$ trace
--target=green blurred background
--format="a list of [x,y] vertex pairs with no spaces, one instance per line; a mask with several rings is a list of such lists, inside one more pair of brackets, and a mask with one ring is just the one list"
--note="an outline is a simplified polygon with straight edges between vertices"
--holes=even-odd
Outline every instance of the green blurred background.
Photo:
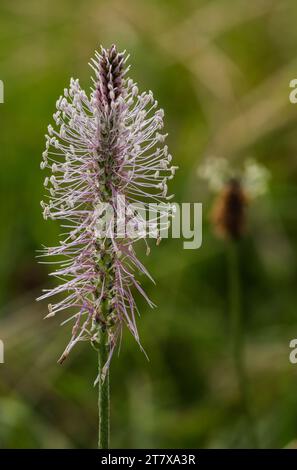
[[60,327],[63,316],[45,321],[46,303],[36,303],[34,299],[49,281],[47,267],[36,263],[35,252],[42,245],[55,243],[58,235],[58,224],[43,221],[39,203],[43,193],[43,175],[39,167],[46,129],[55,108],[55,102],[71,76],[80,78],[82,86],[89,87],[90,70],[87,64],[95,48],[113,43],[131,53],[131,75],[142,90],[152,89],[166,113],[166,129],[169,133],[168,145],[180,170],[171,185],[177,201],[203,201],[204,207],[203,246],[198,251],[183,250],[181,240],[165,240],[144,260],[157,283],[156,288],[143,279],[144,286],[158,307],[152,311],[139,299],[142,316],[138,323],[143,344],[150,358],[148,363],[126,331],[120,356],[115,355],[111,366],[112,409],[112,447],[152,447],[182,448],[249,447],[230,352],[230,335],[228,308],[225,244],[214,237],[208,220],[211,198],[197,176],[197,167],[206,155],[224,156],[232,161],[253,157],[268,167],[272,175],[269,194],[251,208],[250,229],[240,249],[244,322],[246,331],[246,354],[252,405],[261,447],[277,448],[291,445],[297,437],[297,366],[289,363],[289,341],[297,335],[296,243],[297,107],[289,102],[289,81],[297,77],[297,3],[293,0],[96,0],[0,0],[0,76],[5,86],[5,103],[0,105],[1,193],[0,260],[0,338],[5,342],[5,364],[0,364],[0,448],[97,447],[97,392],[92,385],[96,375],[96,355],[88,344],[78,345],[62,367],[55,363],[71,335],[68,326]]

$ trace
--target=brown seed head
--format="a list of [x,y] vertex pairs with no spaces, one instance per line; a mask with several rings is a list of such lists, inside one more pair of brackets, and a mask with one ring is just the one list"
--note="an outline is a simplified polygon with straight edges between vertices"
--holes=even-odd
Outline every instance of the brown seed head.
[[229,181],[216,200],[211,215],[211,220],[214,226],[216,233],[221,237],[227,239],[238,240],[244,235],[246,223],[247,198],[240,183],[240,181],[234,178]]

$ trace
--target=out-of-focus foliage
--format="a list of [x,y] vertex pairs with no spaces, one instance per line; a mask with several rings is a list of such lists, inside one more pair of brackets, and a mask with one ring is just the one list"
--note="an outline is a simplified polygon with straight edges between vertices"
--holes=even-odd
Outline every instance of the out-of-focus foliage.
[[162,0],[62,0],[2,0],[0,7],[0,76],[5,86],[5,103],[0,105],[1,191],[0,265],[1,285],[0,338],[5,342],[5,364],[0,364],[0,447],[95,447],[97,438],[96,390],[92,387],[96,372],[96,355],[88,345],[79,345],[62,367],[55,363],[70,334],[67,326],[59,327],[61,318],[43,321],[47,305],[35,303],[34,298],[48,281],[46,266],[36,264],[35,251],[42,243],[52,244],[58,235],[57,224],[43,221],[39,204],[43,190],[39,166],[46,128],[54,111],[55,101],[72,76],[80,78],[82,84],[88,87],[90,71],[86,65],[96,46],[114,43],[131,52],[132,74],[141,89],[152,89],[166,113],[166,129],[169,133],[168,144],[180,169],[173,183],[177,201],[202,201],[204,205],[203,246],[197,251],[183,250],[181,240],[166,240],[144,260],[157,283],[157,288],[144,281],[144,286],[158,307],[151,312],[140,300],[141,318],[138,323],[144,346],[150,358],[149,363],[126,333],[119,357],[114,357],[111,370],[112,404],[112,446],[117,447],[238,447],[248,446],[230,354],[225,246],[212,235],[207,216],[211,201],[205,186],[197,177],[197,167],[206,155],[218,155],[232,160],[252,157],[268,167],[272,174],[269,194],[251,208],[250,230],[241,248],[241,262],[247,362],[253,407],[262,447],[282,447],[297,438],[297,366],[289,363],[289,341],[297,335],[296,243],[297,107],[289,102],[289,81],[297,77],[297,3],[293,0]]

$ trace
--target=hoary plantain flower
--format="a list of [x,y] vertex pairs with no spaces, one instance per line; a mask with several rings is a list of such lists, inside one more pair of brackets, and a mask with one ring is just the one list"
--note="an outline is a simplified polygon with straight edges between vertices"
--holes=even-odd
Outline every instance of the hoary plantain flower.
[[[49,304],[48,318],[68,308],[72,314],[65,320],[74,322],[70,341],[60,359],[62,363],[77,342],[88,339],[99,352],[99,410],[101,408],[101,438],[100,447],[108,447],[108,404],[106,400],[110,360],[125,324],[140,345],[135,318],[138,311],[133,295],[134,288],[145,297],[149,305],[154,306],[135,277],[137,271],[150,277],[146,269],[136,256],[134,242],[152,232],[159,242],[161,237],[160,218],[173,215],[166,181],[173,178],[176,168],[170,164],[172,159],[164,142],[166,135],[162,133],[164,112],[158,106],[151,91],[139,94],[137,85],[130,79],[126,78],[128,56],[124,53],[119,53],[114,45],[109,49],[101,49],[90,62],[94,74],[90,97],[81,87],[78,79],[71,79],[69,89],[58,99],[54,116],[55,126],[49,125],[41,168],[50,170],[51,174],[45,178],[44,184],[48,192],[46,202],[41,202],[44,219],[60,220],[63,230],[62,239],[56,247],[45,248],[43,255],[57,258],[58,268],[51,275],[59,279],[59,285],[46,291],[38,300],[58,295],[58,302]],[[114,232],[115,223],[113,219],[105,224],[104,233],[100,224],[103,214],[102,205],[109,205],[121,220],[127,215],[121,234]],[[133,210],[133,205],[141,202],[147,210],[152,202],[154,216],[147,225],[144,216]],[[138,237],[132,236],[125,230],[128,221],[139,227]]]
[[240,252],[241,242],[247,226],[247,210],[249,203],[267,191],[270,174],[266,168],[252,159],[246,159],[242,165],[236,166],[224,158],[209,157],[198,169],[198,175],[208,182],[210,190],[216,194],[215,200],[211,215],[211,221],[218,236],[224,239],[225,244],[228,274],[227,279],[229,294],[230,326],[232,345],[232,354],[242,410],[246,421],[246,433],[249,437],[251,446],[258,447],[258,438],[256,425],[251,407],[249,394],[248,379],[245,362],[244,337],[244,323],[242,319],[241,292],[241,256]]

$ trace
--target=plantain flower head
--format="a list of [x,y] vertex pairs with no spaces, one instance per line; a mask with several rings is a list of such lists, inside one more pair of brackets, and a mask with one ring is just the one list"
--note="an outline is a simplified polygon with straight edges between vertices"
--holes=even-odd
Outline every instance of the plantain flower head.
[[247,208],[250,201],[262,195],[267,191],[270,174],[268,170],[253,159],[248,159],[240,166],[236,168],[227,160],[223,158],[209,157],[198,169],[198,176],[208,182],[210,190],[217,195],[211,215],[211,220],[218,236],[226,239],[239,240],[244,234],[246,230],[247,220]]
[[[115,347],[125,324],[140,345],[139,337],[135,319],[138,310],[132,293],[136,288],[152,307],[153,305],[135,276],[137,271],[151,277],[136,255],[134,245],[137,240],[143,239],[148,249],[146,238],[148,234],[160,241],[162,232],[173,212],[167,185],[168,180],[173,178],[176,168],[170,164],[172,159],[164,142],[167,134],[162,133],[164,112],[158,106],[151,91],[139,94],[137,85],[127,77],[127,54],[118,52],[114,45],[109,49],[101,49],[89,63],[94,72],[90,96],[81,87],[78,79],[70,79],[70,85],[56,103],[56,111],[53,116],[55,125],[50,125],[46,137],[46,146],[40,167],[49,171],[43,182],[47,191],[46,200],[41,202],[44,219],[59,220],[62,228],[61,241],[56,247],[44,248],[42,256],[50,256],[58,264],[57,269],[50,274],[59,280],[59,285],[51,289],[45,289],[43,294],[38,300],[58,296],[56,303],[49,304],[49,317],[67,309],[70,313],[65,321],[73,321],[71,339],[60,359],[62,363],[76,343],[83,340],[90,340],[95,346],[98,341],[100,328],[108,332],[109,358],[104,368],[103,377],[107,370]],[[153,217],[147,222],[144,214],[134,208],[140,203],[147,209],[153,204]],[[118,217],[104,220],[107,206]],[[127,230],[128,225],[135,230]]]

